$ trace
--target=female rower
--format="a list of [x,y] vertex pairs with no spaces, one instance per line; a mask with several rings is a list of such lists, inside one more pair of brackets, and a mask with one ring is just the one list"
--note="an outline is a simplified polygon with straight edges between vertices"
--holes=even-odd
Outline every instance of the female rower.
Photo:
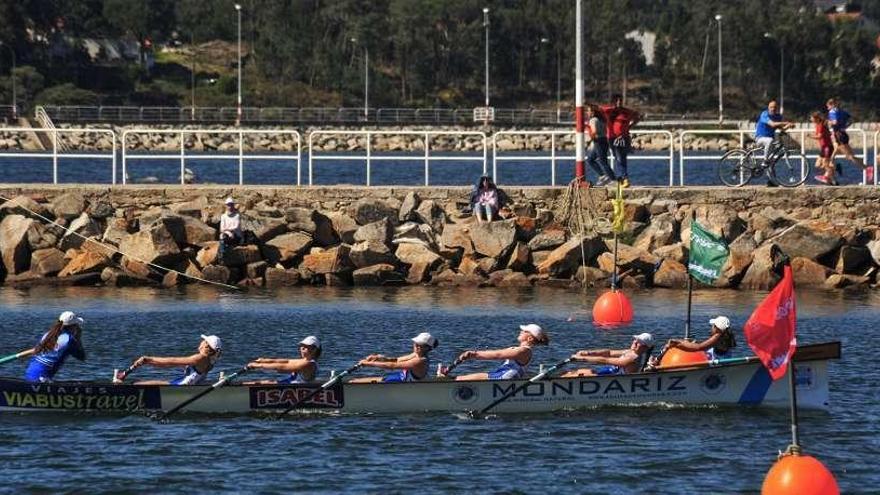
[[603,349],[579,351],[572,355],[573,360],[590,363],[605,365],[594,369],[587,368],[574,370],[560,375],[564,377],[576,377],[602,375],[613,375],[635,373],[642,371],[650,356],[654,341],[653,336],[649,333],[643,333],[633,336],[632,344],[628,349],[616,350]]
[[25,373],[25,380],[32,382],[51,382],[69,355],[81,361],[85,360],[86,356],[81,339],[81,333],[84,320],[70,311],[64,311],[58,319],[42,337],[32,351],[33,356],[30,361]]
[[709,321],[711,326],[710,335],[707,339],[701,342],[693,342],[685,340],[675,339],[669,340],[665,346],[664,351],[669,348],[678,348],[690,352],[696,352],[701,351],[705,352],[708,360],[720,359],[729,357],[732,349],[736,344],[735,338],[732,332],[730,320],[724,316],[718,316]]
[[398,357],[387,357],[380,354],[373,354],[360,361],[360,366],[371,367],[395,371],[382,377],[371,377],[357,378],[350,381],[353,383],[404,382],[420,381],[428,377],[429,367],[429,353],[438,346],[439,342],[429,333],[423,332],[412,339],[413,345],[411,353]]
[[135,382],[136,385],[197,385],[202,384],[220,356],[222,349],[222,344],[220,338],[214,335],[201,335],[201,341],[196,353],[189,356],[175,357],[142,356],[133,362],[132,368],[136,368],[145,365],[164,368],[171,367],[184,366],[183,377],[170,381],[155,380]]
[[455,380],[485,380],[520,379],[525,377],[528,366],[532,359],[532,348],[536,345],[549,345],[549,337],[538,324],[534,324],[520,325],[520,332],[517,338],[519,345],[503,349],[475,351],[471,350],[463,352],[458,359],[462,361],[470,359],[483,360],[505,360],[502,365],[491,372],[482,372],[458,376]]
[[288,377],[275,381],[267,381],[249,382],[245,384],[301,384],[314,381],[318,371],[317,359],[320,357],[322,350],[320,342],[315,336],[308,336],[299,342],[299,352],[301,357],[292,359],[282,358],[259,358],[247,365],[248,369],[262,369],[288,373]]

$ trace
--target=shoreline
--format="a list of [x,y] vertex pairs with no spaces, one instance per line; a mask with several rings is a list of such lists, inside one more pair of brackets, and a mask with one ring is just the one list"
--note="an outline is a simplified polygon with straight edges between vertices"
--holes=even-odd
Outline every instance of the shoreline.
[[[3,285],[21,287],[40,285],[177,286],[192,276],[220,284],[274,287],[309,285],[346,286],[422,285],[481,287],[607,287],[613,268],[610,237],[602,231],[611,215],[612,189],[586,189],[585,208],[575,211],[599,228],[584,232],[583,239],[564,227],[566,187],[502,187],[512,201],[502,219],[480,225],[460,210],[468,204],[469,187],[397,187],[137,186],[0,184],[0,196],[13,200],[0,205],[0,221]],[[765,291],[776,283],[769,257],[773,244],[791,256],[797,286],[850,291],[877,290],[880,267],[880,189],[859,187],[784,189],[688,187],[680,188],[635,188],[625,191],[625,230],[620,236],[618,263],[622,288],[685,288],[691,211],[704,227],[728,241],[731,253],[719,279],[710,287]],[[217,227],[224,197],[233,196],[241,205],[244,229],[254,231],[256,243],[232,249],[225,265],[217,263]],[[95,242],[89,242],[35,217],[36,212]]]

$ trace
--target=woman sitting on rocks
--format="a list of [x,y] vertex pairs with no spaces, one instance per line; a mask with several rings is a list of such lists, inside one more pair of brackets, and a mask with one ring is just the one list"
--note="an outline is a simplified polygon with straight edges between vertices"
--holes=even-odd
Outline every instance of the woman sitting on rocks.
[[491,222],[503,204],[503,193],[498,189],[489,176],[481,176],[474,188],[471,195],[470,202],[473,213],[476,217],[478,222]]

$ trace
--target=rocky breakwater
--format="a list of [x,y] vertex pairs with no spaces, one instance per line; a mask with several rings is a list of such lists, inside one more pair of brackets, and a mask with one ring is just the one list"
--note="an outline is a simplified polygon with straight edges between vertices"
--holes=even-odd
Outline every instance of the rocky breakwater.
[[[461,211],[469,195],[466,188],[230,188],[208,186],[199,188],[8,188],[1,193],[10,200],[0,205],[0,251],[5,285],[159,285],[170,287],[200,279],[243,286],[438,284],[443,285],[522,287],[537,285],[607,287],[614,266],[608,234],[571,232],[563,225],[563,188],[507,188],[513,203],[503,210],[504,219],[480,224]],[[880,189],[856,188],[781,190],[749,189],[640,189],[629,191],[625,204],[626,230],[620,237],[618,260],[623,287],[684,288],[692,217],[730,243],[731,255],[715,288],[767,289],[777,282],[769,254],[775,244],[791,257],[798,287],[856,290],[876,289],[880,264]],[[244,228],[254,232],[255,243],[231,249],[225,260],[218,260],[217,233],[223,198],[231,193],[241,202]],[[609,217],[611,190],[590,189],[587,217]],[[42,221],[37,215],[53,219],[65,229]]]

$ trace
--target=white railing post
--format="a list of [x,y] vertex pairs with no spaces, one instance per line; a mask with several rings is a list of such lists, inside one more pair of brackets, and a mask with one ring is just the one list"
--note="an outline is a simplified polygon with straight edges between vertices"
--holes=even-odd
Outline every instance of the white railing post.
[[430,136],[430,132],[425,132],[424,141],[424,170],[425,176],[424,185],[427,186],[429,185],[429,156]]
[[127,130],[123,132],[121,139],[122,157],[122,184],[125,185],[127,184],[127,147],[126,140],[128,132]]
[[679,186],[684,186],[684,154],[685,150],[684,145],[684,141],[685,131],[681,131],[679,134]]
[[556,186],[556,135],[551,133],[551,186]]
[[371,184],[371,134],[369,130],[366,133],[366,185],[369,187]]
[[185,184],[185,153],[184,136],[184,132],[182,129],[179,136],[180,142],[180,184],[183,185]]
[[669,185],[670,187],[674,186],[674,137],[671,131],[665,131],[665,135],[666,135],[669,141]]
[[112,131],[107,131],[111,134],[112,151],[112,157],[111,161],[112,165],[112,184],[115,185],[117,184],[117,138],[116,133],[111,130]]
[[239,178],[239,185],[243,185],[243,134],[242,130],[238,130],[238,148]]
[[[497,137],[499,133],[497,131],[492,137],[492,155],[493,169],[492,176],[495,183],[498,185],[499,181],[497,165]],[[483,171],[483,175],[487,175],[487,165],[486,146],[484,141],[484,156]]]
[[53,159],[53,184],[58,184],[58,133],[57,129],[53,128],[52,130],[53,142],[53,151],[52,155]]
[[311,186],[313,185],[313,160],[314,156],[313,139],[316,133],[315,131],[309,133],[308,142],[308,152],[309,156],[308,167],[308,185]]

